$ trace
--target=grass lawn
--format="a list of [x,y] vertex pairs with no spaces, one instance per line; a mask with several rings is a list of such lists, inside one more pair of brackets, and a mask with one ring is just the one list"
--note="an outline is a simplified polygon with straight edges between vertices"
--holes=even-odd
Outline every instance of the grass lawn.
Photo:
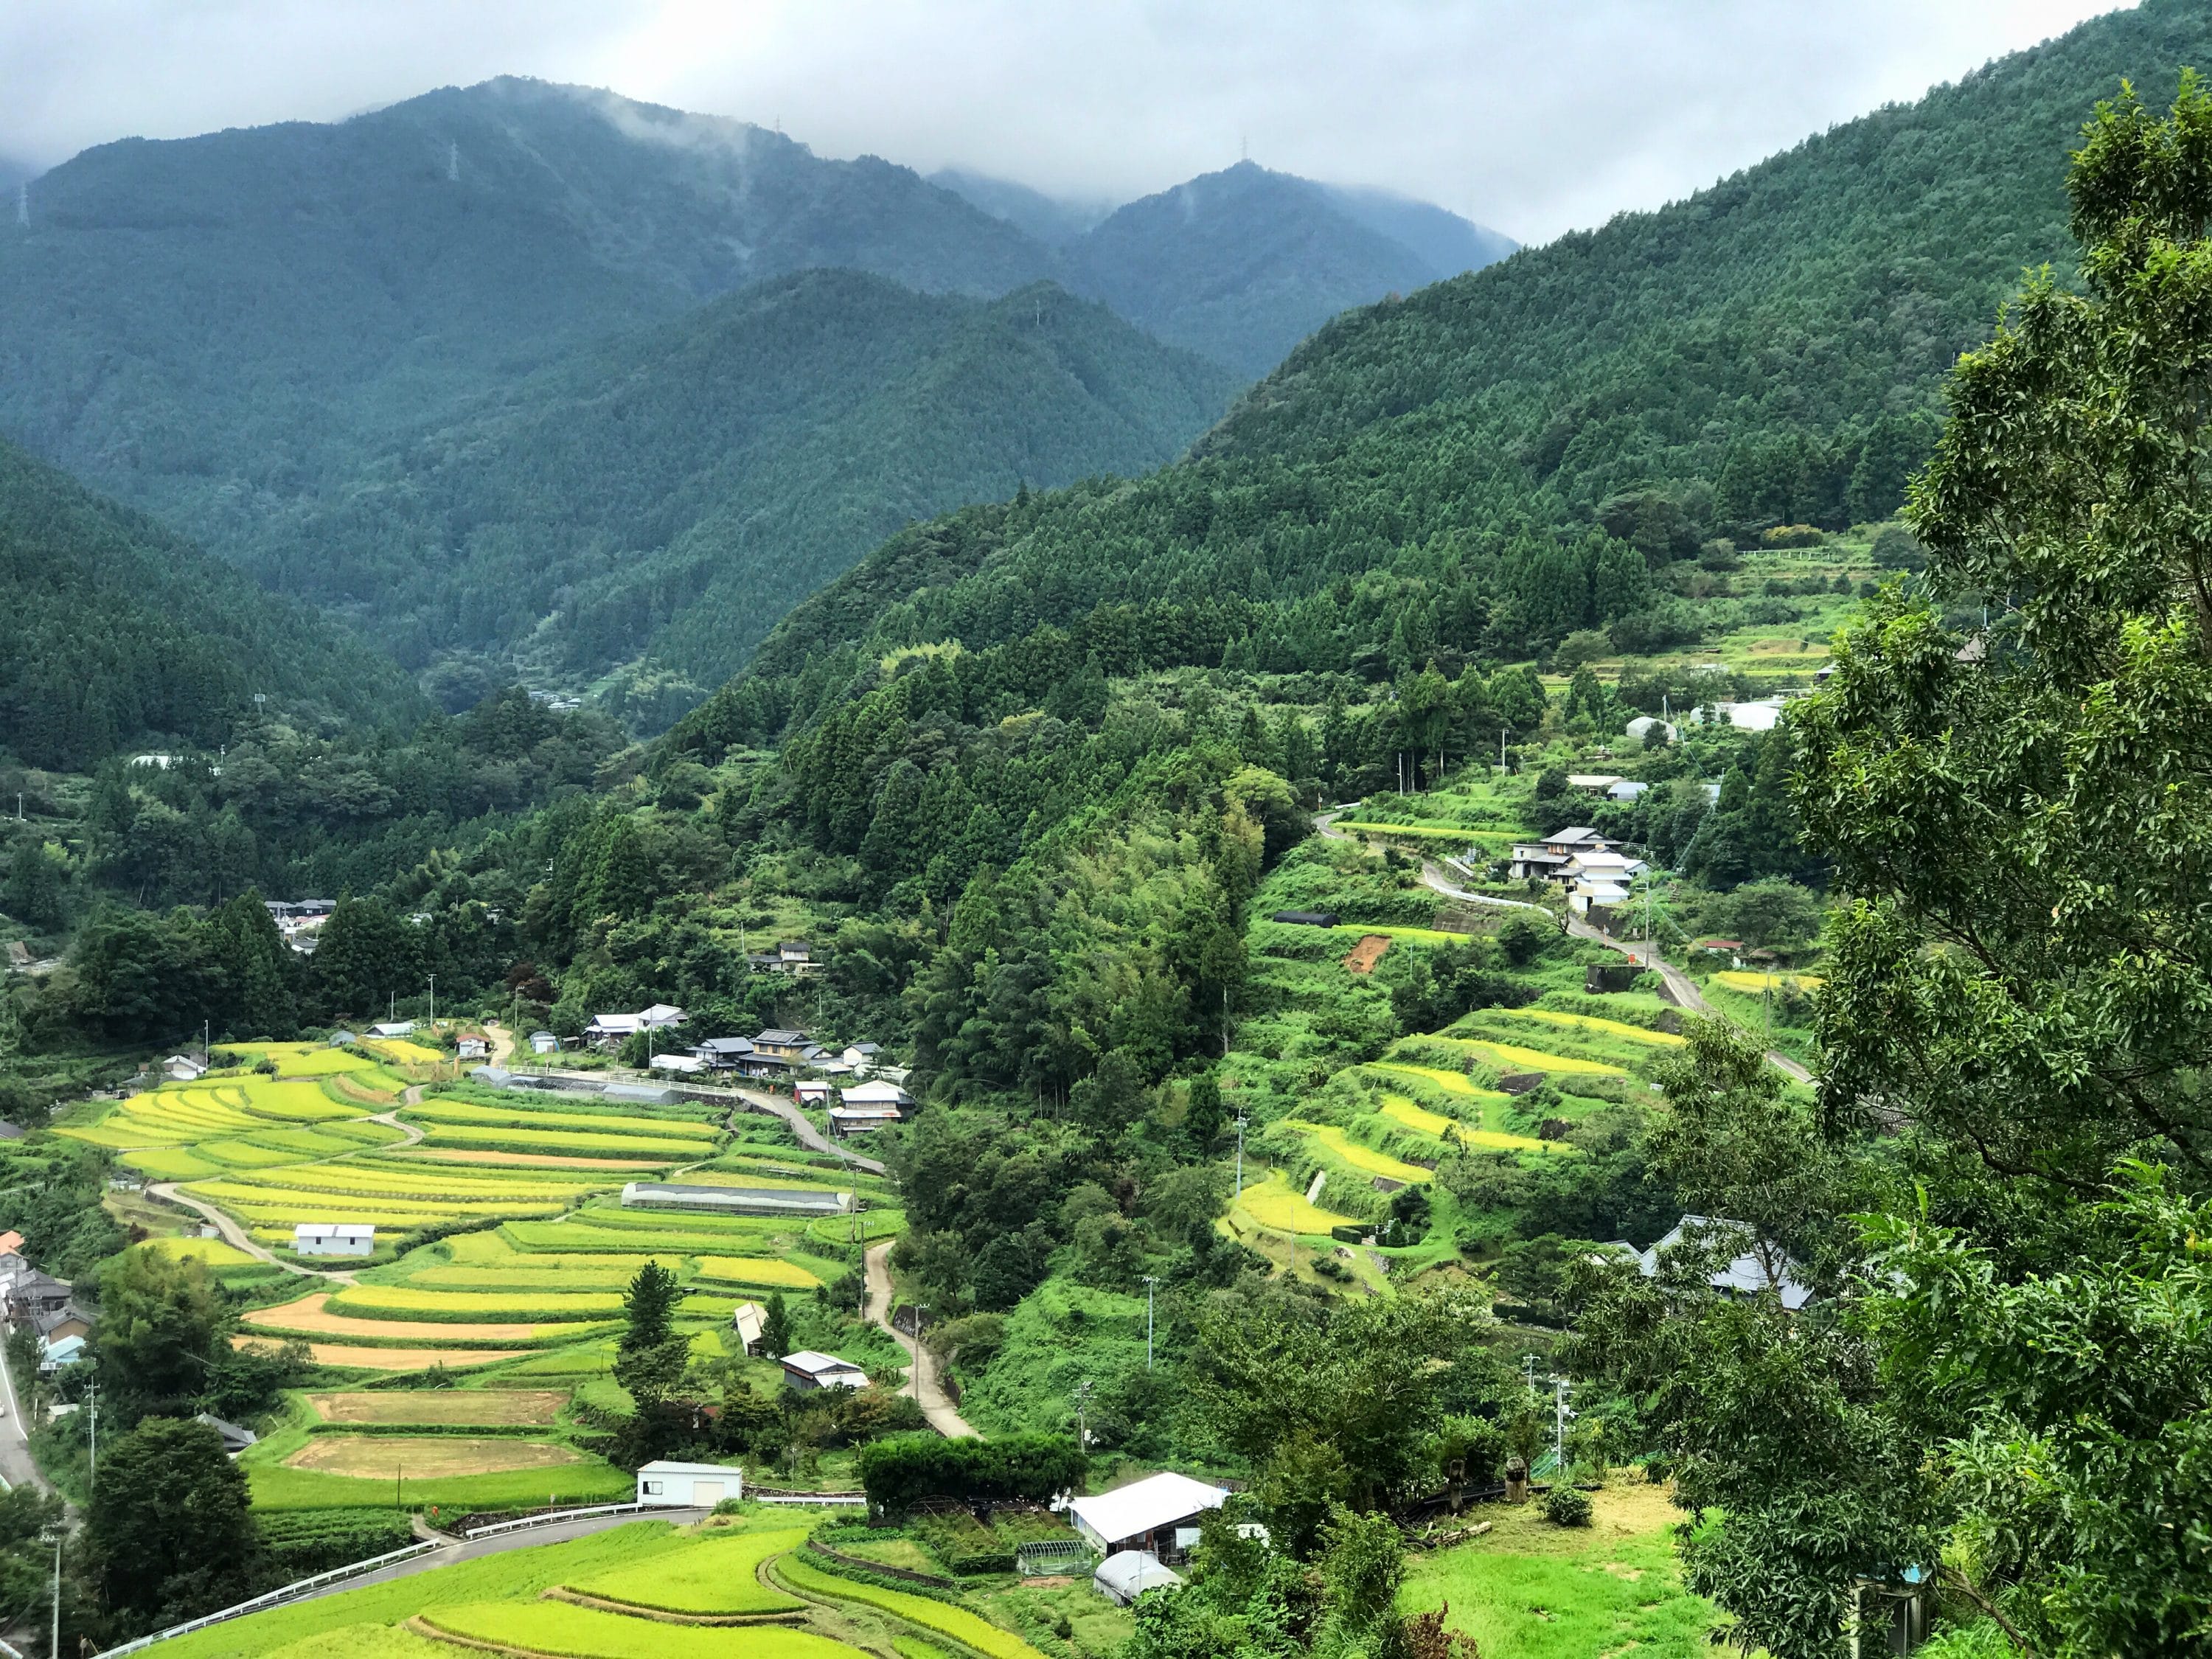
[[1464,1547],[1411,1559],[1400,1606],[1409,1613],[1449,1604],[1449,1626],[1474,1636],[1485,1659],[1591,1659],[1592,1655],[1635,1655],[1637,1659],[1689,1659],[1711,1651],[1707,1637],[1717,1617],[1711,1607],[1682,1589],[1667,1527],[1682,1518],[1659,1488],[1617,1480],[1595,1495],[1595,1524],[1588,1528],[1559,1528],[1543,1520],[1539,1506],[1484,1505],[1478,1518],[1492,1522],[1493,1532]]

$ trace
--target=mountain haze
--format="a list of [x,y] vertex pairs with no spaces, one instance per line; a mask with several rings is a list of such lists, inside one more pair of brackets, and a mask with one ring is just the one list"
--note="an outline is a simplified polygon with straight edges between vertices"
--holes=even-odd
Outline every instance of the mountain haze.
[[1713,534],[1753,539],[1779,524],[1840,526],[1889,514],[1935,431],[1942,380],[1959,351],[1984,338],[2023,267],[2068,258],[2065,156],[2091,106],[2130,82],[2154,104],[2171,96],[2182,65],[2212,63],[2212,17],[2177,0],[2155,0],[1996,64],[1925,98],[1838,127],[1662,210],[1634,216],[1330,322],[1249,392],[1184,462],[1129,485],[1043,496],[1018,513],[980,509],[903,535],[787,619],[763,647],[757,672],[715,697],[684,728],[687,744],[758,739],[787,717],[803,723],[841,681],[826,663],[842,647],[855,668],[905,644],[957,639],[972,651],[1057,628],[1106,664],[1221,663],[1282,672],[1342,668],[1378,678],[1474,657],[1514,660],[1590,628],[1630,654],[1693,644],[1735,616],[1686,605],[1667,571]]

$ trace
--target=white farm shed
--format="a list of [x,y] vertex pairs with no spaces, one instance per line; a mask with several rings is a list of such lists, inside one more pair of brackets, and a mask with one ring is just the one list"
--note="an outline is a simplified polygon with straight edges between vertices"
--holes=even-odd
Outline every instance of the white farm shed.
[[743,1494],[743,1469],[738,1467],[657,1460],[641,1466],[637,1472],[635,1501],[641,1504],[671,1507],[711,1507],[727,1499],[739,1499]]
[[1103,1594],[1122,1606],[1131,1605],[1148,1589],[1180,1587],[1185,1580],[1152,1553],[1132,1550],[1109,1556],[1094,1572],[1094,1586]]
[[306,1255],[368,1256],[374,1253],[375,1229],[373,1224],[346,1223],[305,1223],[295,1225],[293,1247],[296,1254]]
[[1218,1507],[1229,1496],[1227,1490],[1179,1474],[1165,1471],[1095,1497],[1074,1498],[1069,1505],[1069,1516],[1077,1531],[1103,1555],[1110,1556],[1124,1551],[1147,1551],[1156,1555],[1164,1548],[1173,1547],[1176,1528],[1194,1525],[1204,1511]]

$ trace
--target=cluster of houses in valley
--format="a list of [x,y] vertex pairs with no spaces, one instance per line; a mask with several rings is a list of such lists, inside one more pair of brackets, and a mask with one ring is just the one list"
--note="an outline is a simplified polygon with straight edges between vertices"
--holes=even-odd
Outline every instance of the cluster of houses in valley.
[[[840,1134],[864,1133],[900,1121],[913,1101],[904,1087],[909,1071],[885,1062],[878,1045],[863,1041],[832,1049],[800,1028],[770,1028],[750,1036],[731,1036],[697,1039],[674,1036],[689,1020],[686,1009],[661,1002],[635,1012],[601,1012],[584,1029],[583,1042],[595,1048],[609,1050],[637,1036],[670,1033],[666,1050],[650,1054],[649,1069],[675,1083],[689,1080],[720,1084],[745,1080],[787,1087],[799,1103],[824,1109],[833,1131]],[[550,1059],[561,1052],[561,1040],[550,1031],[538,1030],[527,1038],[533,1055]]]
[[1627,843],[1611,838],[1588,826],[1569,827],[1540,841],[1512,845],[1509,872],[1513,879],[1542,879],[1565,890],[1571,911],[1580,915],[1619,906],[1627,900],[1632,882],[1651,868],[1647,862],[1624,851]]
[[291,949],[301,954],[311,955],[316,947],[319,930],[335,909],[335,902],[318,897],[295,901],[265,900],[264,904]]
[[71,1283],[51,1277],[31,1265],[22,1254],[23,1239],[18,1231],[0,1232],[0,1298],[4,1298],[5,1317],[11,1330],[30,1329],[40,1342],[39,1371],[49,1376],[63,1367],[88,1357],[97,1311],[75,1295]]

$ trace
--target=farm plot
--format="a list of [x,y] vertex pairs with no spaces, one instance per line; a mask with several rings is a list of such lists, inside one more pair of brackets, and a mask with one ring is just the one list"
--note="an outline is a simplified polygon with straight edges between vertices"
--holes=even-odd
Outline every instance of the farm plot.
[[806,1605],[799,1598],[763,1585],[757,1575],[763,1563],[802,1543],[808,1534],[804,1527],[709,1536],[647,1562],[619,1567],[572,1580],[567,1587],[576,1593],[649,1610],[703,1616],[754,1615],[801,1612]]
[[278,1335],[348,1338],[355,1342],[395,1343],[512,1344],[534,1342],[547,1335],[573,1335],[573,1328],[557,1324],[542,1328],[532,1322],[493,1322],[470,1323],[351,1316],[327,1310],[330,1292],[316,1292],[285,1304],[252,1310],[241,1316],[241,1322],[258,1332]]
[[356,1285],[330,1296],[324,1306],[331,1315],[367,1321],[429,1322],[442,1324],[515,1324],[528,1329],[546,1325],[610,1320],[620,1316],[624,1298],[620,1291],[531,1292],[481,1291],[417,1287],[414,1285]]
[[1494,1039],[1454,1035],[1430,1040],[1451,1042],[1506,1071],[1617,1077],[1626,1075],[1626,1068],[1619,1065],[1547,1052]]
[[[404,1372],[421,1371],[437,1365],[450,1369],[484,1365],[526,1358],[528,1351],[511,1348],[430,1348],[400,1346],[361,1346],[342,1342],[309,1341],[307,1345],[312,1358],[319,1364],[335,1368]],[[241,1334],[232,1338],[234,1347],[274,1352],[274,1337]]]
[[1509,1103],[1511,1097],[1501,1091],[1481,1088],[1472,1082],[1464,1073],[1441,1067],[1387,1060],[1370,1061],[1369,1069],[1419,1079],[1452,1096],[1497,1104]]
[[932,1598],[831,1576],[793,1554],[776,1559],[769,1570],[775,1578],[805,1594],[831,1600],[857,1602],[950,1638],[988,1659],[1044,1659],[1035,1647],[972,1612]]
[[857,1659],[857,1650],[811,1632],[776,1626],[734,1629],[684,1625],[551,1601],[531,1602],[504,1601],[433,1609],[420,1616],[419,1623],[430,1632],[501,1650],[561,1656],[562,1659]]
[[1422,1108],[1402,1096],[1385,1095],[1378,1109],[1380,1115],[1407,1127],[1443,1139],[1449,1136],[1466,1145],[1493,1150],[1545,1152],[1563,1150],[1536,1138],[1475,1127]]
[[309,1394],[305,1400],[320,1420],[331,1424],[368,1425],[550,1427],[570,1395],[563,1389],[438,1389],[411,1391],[387,1390]]
[[823,1282],[821,1277],[794,1261],[767,1258],[741,1258],[715,1255],[701,1257],[697,1267],[700,1278],[750,1286],[811,1290]]
[[1598,1033],[1625,1041],[1661,1048],[1680,1048],[1687,1042],[1681,1036],[1605,1018],[1535,1007],[1514,1009],[1499,1008],[1486,1011],[1486,1018],[1509,1022],[1528,1021]]
[[1425,1183],[1433,1179],[1432,1170],[1410,1164],[1376,1151],[1352,1139],[1343,1130],[1334,1126],[1285,1119],[1274,1127],[1310,1139],[1324,1148],[1329,1156],[1364,1174],[1408,1184]]
[[495,1125],[436,1123],[423,1124],[427,1145],[436,1149],[486,1150],[571,1156],[623,1157],[639,1161],[653,1160],[662,1165],[700,1161],[711,1154],[713,1144],[699,1139]]
[[1294,1191],[1280,1171],[1271,1171],[1265,1181],[1248,1187],[1232,1205],[1257,1225],[1291,1234],[1327,1236],[1335,1226],[1351,1224],[1354,1218],[1323,1209],[1307,1201],[1301,1192]]
[[424,1436],[323,1434],[311,1437],[304,1446],[283,1461],[286,1468],[386,1482],[410,1473],[423,1480],[566,1467],[583,1462],[584,1455],[566,1445],[508,1437]]
[[441,1096],[403,1110],[403,1117],[423,1124],[469,1124],[580,1130],[609,1135],[631,1135],[656,1139],[692,1140],[710,1146],[720,1140],[720,1132],[712,1125],[678,1119],[658,1119],[619,1114],[487,1105]]

